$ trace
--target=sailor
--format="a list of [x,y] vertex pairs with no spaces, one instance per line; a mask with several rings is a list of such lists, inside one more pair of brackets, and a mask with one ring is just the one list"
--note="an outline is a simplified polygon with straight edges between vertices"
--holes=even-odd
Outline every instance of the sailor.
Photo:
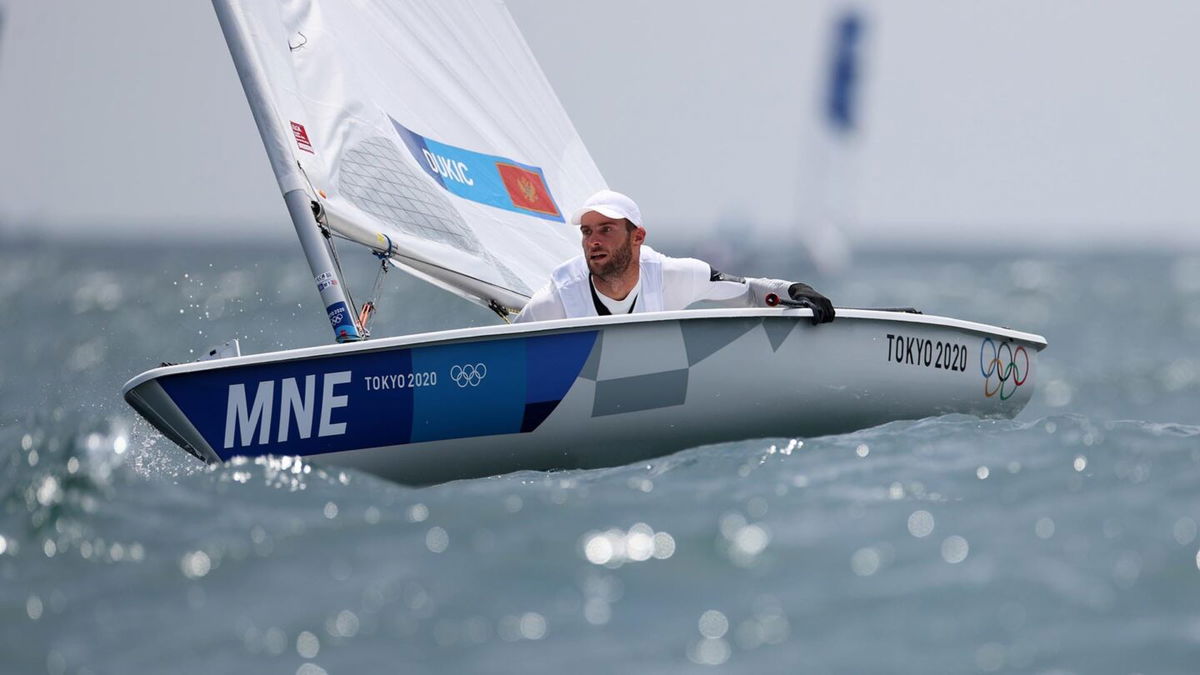
[[626,195],[609,190],[603,190],[591,196],[572,214],[571,221],[581,229],[583,254],[553,269],[550,283],[536,292],[514,321],[519,323],[574,317],[679,310],[701,301],[715,301],[722,306],[768,307],[768,296],[789,299],[813,310],[813,324],[833,321],[835,314],[831,301],[806,284],[766,278],[743,278],[721,273],[698,259],[667,257],[645,245],[646,233],[638,205]]

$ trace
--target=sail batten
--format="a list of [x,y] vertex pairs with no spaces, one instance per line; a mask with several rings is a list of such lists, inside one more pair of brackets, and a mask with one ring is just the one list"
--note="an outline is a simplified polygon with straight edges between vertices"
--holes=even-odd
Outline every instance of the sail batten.
[[302,185],[322,201],[334,232],[379,250],[386,239],[393,243],[398,263],[487,302],[518,308],[548,278],[550,269],[578,252],[578,232],[566,222],[565,210],[606,184],[503,3],[462,0],[218,0],[242,25],[266,85],[260,93],[274,119],[270,129],[269,154],[291,157],[292,165],[271,159],[282,187]]

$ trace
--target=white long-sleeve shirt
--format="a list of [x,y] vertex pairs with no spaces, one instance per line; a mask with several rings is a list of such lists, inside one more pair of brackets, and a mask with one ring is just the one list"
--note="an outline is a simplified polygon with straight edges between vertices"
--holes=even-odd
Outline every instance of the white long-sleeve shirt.
[[[766,306],[765,297],[772,293],[787,299],[790,282],[775,279],[735,277],[718,273],[708,263],[692,258],[672,258],[651,252],[661,264],[661,309],[665,311],[680,310],[702,301],[711,301],[723,306]],[[558,286],[552,281],[535,293],[525,307],[515,319],[516,323],[561,319],[570,316],[596,316],[592,303],[575,303],[578,313],[568,314],[567,305],[560,296]],[[613,300],[596,291],[597,296],[613,314],[629,312],[631,302],[634,313],[654,305],[635,298],[643,291],[643,279],[639,278],[638,284],[622,302]],[[563,265],[579,265],[578,259]],[[648,247],[643,246],[643,258]]]

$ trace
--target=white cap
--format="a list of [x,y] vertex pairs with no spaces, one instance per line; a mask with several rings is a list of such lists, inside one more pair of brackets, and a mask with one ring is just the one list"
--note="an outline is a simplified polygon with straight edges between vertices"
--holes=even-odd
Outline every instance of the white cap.
[[601,190],[590,197],[577,209],[573,212],[570,223],[580,225],[583,215],[590,211],[594,211],[613,219],[627,219],[640,228],[642,221],[640,210],[635,202],[624,194],[609,190]]

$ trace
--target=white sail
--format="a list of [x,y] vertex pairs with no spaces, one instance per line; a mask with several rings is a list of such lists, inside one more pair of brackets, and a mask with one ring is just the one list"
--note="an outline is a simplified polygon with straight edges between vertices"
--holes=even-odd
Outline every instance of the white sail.
[[252,69],[257,93],[246,87],[253,106],[266,109],[276,129],[260,129],[283,193],[302,188],[323,204],[333,231],[372,248],[389,251],[393,262],[433,282],[515,309],[547,279],[551,269],[578,251],[578,233],[563,219],[572,207],[606,184],[504,5],[494,0],[214,0],[240,70]]

